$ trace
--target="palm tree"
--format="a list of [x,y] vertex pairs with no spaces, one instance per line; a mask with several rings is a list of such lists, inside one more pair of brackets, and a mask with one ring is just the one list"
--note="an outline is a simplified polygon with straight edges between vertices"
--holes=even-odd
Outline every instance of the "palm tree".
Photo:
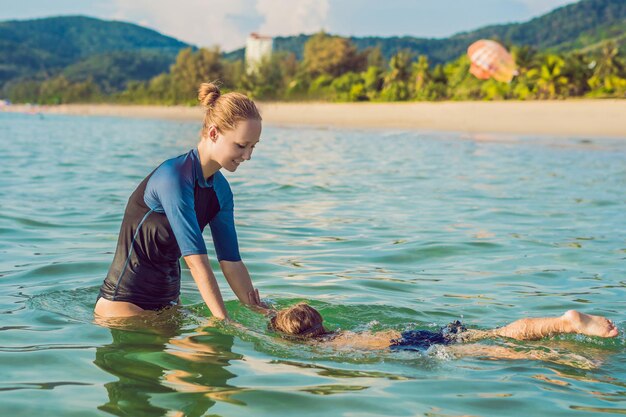
[[515,46],[511,48],[511,54],[515,61],[518,68],[519,75],[523,75],[531,68],[536,65],[536,60],[537,52],[532,46],[524,45],[522,46]]
[[420,55],[417,62],[413,64],[413,71],[415,78],[415,88],[416,92],[421,91],[430,80],[429,66],[430,66],[428,58],[426,55]]
[[589,89],[588,80],[593,74],[592,64],[589,60],[588,55],[578,52],[574,52],[565,56],[565,63],[562,71],[562,75],[568,78],[569,82],[567,87],[569,96],[583,96]]
[[619,48],[615,42],[607,42],[603,47],[593,74],[596,77],[603,79],[613,75],[618,75],[618,74],[622,68],[618,58],[619,52]]
[[407,100],[409,96],[408,82],[411,75],[411,54],[407,51],[401,51],[392,57],[389,63],[390,71],[385,78],[384,87],[382,93],[383,98],[389,101],[403,100]]
[[528,78],[536,80],[537,88],[537,94],[539,98],[544,98],[551,99],[556,98],[568,81],[567,77],[563,76],[562,72],[565,62],[560,56],[549,54],[545,56],[544,60],[539,69],[535,68],[529,70],[527,74]]
[[619,48],[615,42],[607,42],[603,47],[592,77],[588,81],[589,86],[597,93],[601,95],[615,95],[622,96],[626,91],[626,79],[619,76],[624,72],[624,67],[619,58]]
[[406,51],[401,51],[394,55],[391,59],[389,64],[391,70],[387,77],[391,81],[408,81],[410,76],[410,70],[411,56],[410,52]]

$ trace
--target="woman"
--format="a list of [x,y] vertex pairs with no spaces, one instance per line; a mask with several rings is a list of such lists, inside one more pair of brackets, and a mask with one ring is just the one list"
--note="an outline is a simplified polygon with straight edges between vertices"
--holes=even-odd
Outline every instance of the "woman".
[[206,109],[200,140],[196,148],[182,155],[164,162],[142,181],[129,199],[124,216],[113,262],[101,288],[95,307],[95,314],[101,317],[125,317],[137,315],[146,310],[157,310],[179,303],[181,277],[179,259],[183,255],[203,299],[215,318],[226,319],[227,315],[220,291],[210,265],[202,233],[206,225],[210,226],[217,257],[224,275],[233,291],[243,303],[260,306],[259,294],[254,290],[248,271],[240,258],[233,216],[233,198],[228,182],[219,170],[223,168],[233,173],[243,161],[249,160],[261,134],[261,117],[254,103],[247,96],[237,93],[222,94],[215,84],[205,83],[200,87],[198,99]]

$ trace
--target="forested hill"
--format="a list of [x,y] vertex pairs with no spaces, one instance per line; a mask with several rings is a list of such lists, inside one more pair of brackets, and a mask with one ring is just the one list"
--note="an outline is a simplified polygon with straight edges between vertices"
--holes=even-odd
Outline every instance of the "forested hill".
[[[416,55],[422,54],[427,55],[432,63],[441,63],[450,61],[463,54],[472,41],[484,38],[497,39],[508,44],[529,45],[541,50],[550,48],[560,52],[584,48],[609,39],[616,39],[620,45],[626,43],[626,0],[582,0],[576,3],[564,6],[544,15],[523,23],[506,24],[489,26],[468,32],[460,33],[451,37],[442,39],[433,39],[409,37],[352,37],[351,41],[360,49],[379,46],[383,55],[387,60],[402,49],[410,50]],[[310,36],[304,35],[275,38],[275,50],[294,52],[297,58],[301,59],[304,45]],[[228,58],[237,59],[243,57],[243,48],[227,54]]]
[[549,13],[524,23],[490,26],[454,36],[449,40],[466,44],[472,41],[483,38],[498,38],[508,43],[519,45],[530,45],[540,49],[553,49],[561,52],[585,47],[600,41],[623,36],[626,31],[626,0],[583,0],[576,3],[558,8]]
[[76,74],[85,68],[98,67],[94,60],[107,64],[116,63],[132,68],[137,72],[148,71],[144,74],[138,74],[140,79],[147,79],[159,73],[167,70],[180,50],[190,45],[152,30],[133,24],[115,21],[108,21],[82,16],[65,16],[21,21],[8,21],[0,22],[0,86],[12,78],[46,78],[69,66],[76,65],[70,72]]
[[[115,21],[108,21],[82,16],[67,16],[21,21],[0,21],[0,96],[19,84],[28,90],[28,81],[40,82],[60,76],[72,83],[79,82],[93,82],[104,95],[124,91],[131,81],[146,81],[169,70],[179,52],[190,45],[152,30],[133,24]],[[349,40],[360,50],[379,46],[385,62],[401,50],[409,50],[413,60],[420,55],[427,55],[431,64],[445,63],[455,60],[464,53],[471,42],[483,38],[497,39],[508,45],[529,45],[538,50],[551,49],[558,53],[580,49],[592,49],[600,47],[612,39],[618,47],[626,47],[626,0],[581,0],[526,22],[491,26],[441,39],[430,39],[410,37],[354,37]],[[302,59],[304,45],[311,35],[275,37],[275,50],[293,52],[298,60]],[[228,60],[243,60],[243,48],[223,55]]]

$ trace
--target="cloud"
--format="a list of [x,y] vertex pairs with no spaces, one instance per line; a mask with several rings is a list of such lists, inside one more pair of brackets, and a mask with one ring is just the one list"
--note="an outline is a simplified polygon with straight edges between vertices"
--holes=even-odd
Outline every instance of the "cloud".
[[272,36],[282,36],[313,33],[322,29],[345,35],[380,35],[384,36],[403,35],[444,37],[465,30],[470,30],[488,24],[524,21],[576,0],[467,0],[463,2],[456,0],[385,0],[296,0],[111,0],[93,0],[97,5],[107,4],[108,17],[127,21],[138,22],[165,34],[199,46],[219,45],[225,51],[243,47],[248,33],[255,32]]
[[257,0],[256,10],[264,18],[264,22],[259,29],[260,33],[273,36],[282,35],[290,35],[304,33],[313,33],[325,28],[327,24],[329,9],[329,0],[299,0],[295,1],[281,0]]
[[273,36],[315,32],[323,28],[327,21],[329,10],[329,0],[230,0],[226,1],[212,0],[181,0],[175,1],[133,0],[113,0],[113,18],[121,20],[140,22],[161,32],[199,46],[219,45],[226,51],[241,47],[245,44],[245,39],[251,31]]
[[218,45],[224,50],[229,50],[243,46],[248,33],[255,30],[263,21],[256,11],[256,0],[230,0],[226,1],[212,0],[181,0],[175,1],[133,0],[113,0],[115,11],[112,18],[126,21],[143,22],[148,26],[168,35],[199,46],[209,46]]
[[113,19],[138,22],[168,35],[199,46],[219,45],[226,51],[241,47],[245,44],[245,39],[251,31],[273,36],[315,32],[323,28],[327,22],[329,10],[329,0],[230,0],[226,1],[212,0],[181,0],[175,1],[133,0],[113,0]]

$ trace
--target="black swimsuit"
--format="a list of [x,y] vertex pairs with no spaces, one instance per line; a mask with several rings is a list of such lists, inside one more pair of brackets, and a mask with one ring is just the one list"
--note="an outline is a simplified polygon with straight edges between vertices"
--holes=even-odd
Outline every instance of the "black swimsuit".
[[144,309],[157,310],[175,304],[179,299],[181,274],[179,257],[194,254],[206,254],[207,250],[202,235],[203,228],[210,226],[218,260],[239,261],[240,257],[234,225],[232,192],[224,176],[218,171],[208,179],[203,178],[197,150],[166,161],[143,180],[129,198],[120,230],[116,252],[108,273],[100,289],[99,296],[109,300],[130,302]]
[[399,350],[422,351],[427,349],[433,345],[448,345],[458,341],[457,335],[467,330],[458,320],[442,328],[437,332],[426,330],[412,330],[406,331],[401,334],[401,338],[392,340],[390,346],[390,350]]

